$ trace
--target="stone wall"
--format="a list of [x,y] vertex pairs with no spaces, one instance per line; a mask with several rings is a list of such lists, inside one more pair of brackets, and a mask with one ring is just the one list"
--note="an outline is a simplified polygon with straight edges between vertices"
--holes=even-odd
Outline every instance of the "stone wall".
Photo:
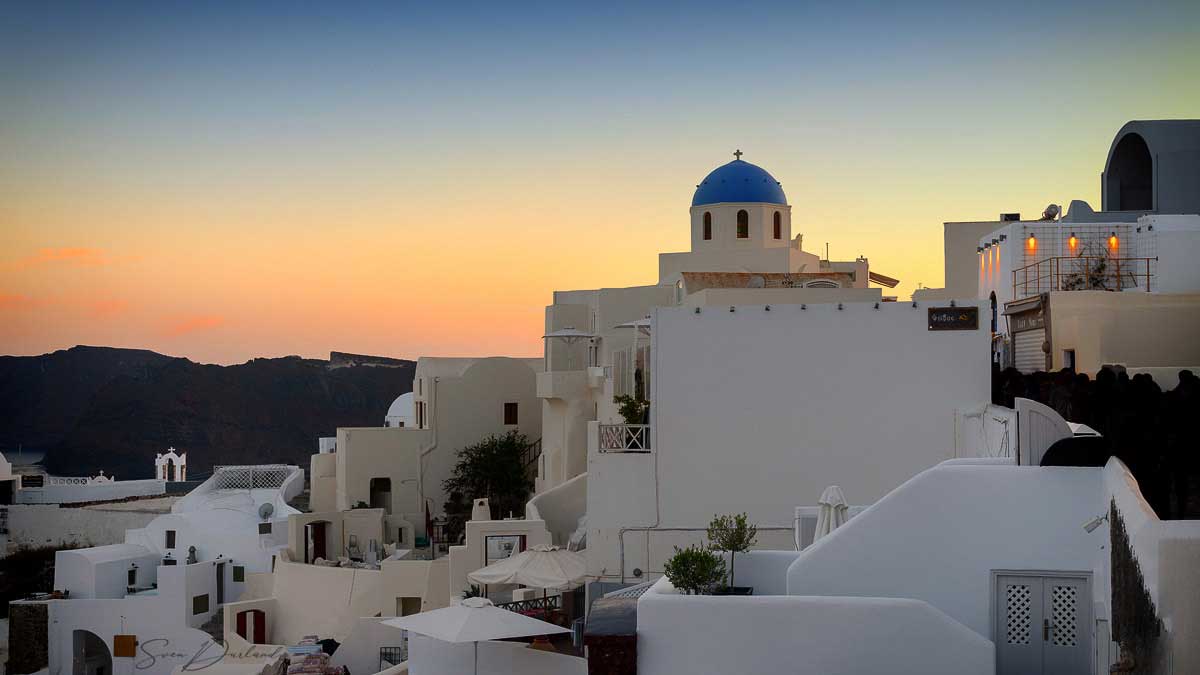
[[44,602],[14,602],[9,604],[9,658],[6,671],[10,675],[21,675],[34,672],[48,667],[48,605]]

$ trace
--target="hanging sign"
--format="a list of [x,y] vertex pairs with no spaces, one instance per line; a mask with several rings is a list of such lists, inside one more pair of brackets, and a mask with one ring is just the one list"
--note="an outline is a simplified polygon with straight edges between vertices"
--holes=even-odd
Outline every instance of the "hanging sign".
[[928,307],[928,331],[963,330],[977,330],[979,326],[978,307],[973,306],[969,307]]

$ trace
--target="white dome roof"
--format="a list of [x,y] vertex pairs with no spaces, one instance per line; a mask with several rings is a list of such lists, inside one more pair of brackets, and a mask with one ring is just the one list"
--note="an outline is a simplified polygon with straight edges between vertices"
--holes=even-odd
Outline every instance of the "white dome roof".
[[399,417],[408,418],[412,418],[414,409],[413,394],[410,392],[397,397],[390,406],[386,414],[387,418]]

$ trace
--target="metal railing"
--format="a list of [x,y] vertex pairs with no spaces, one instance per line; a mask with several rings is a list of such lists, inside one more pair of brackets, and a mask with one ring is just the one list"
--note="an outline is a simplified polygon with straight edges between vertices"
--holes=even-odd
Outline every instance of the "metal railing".
[[380,647],[379,652],[379,663],[378,672],[400,664],[408,660],[407,631],[403,631],[404,638],[401,646],[394,646]]
[[542,438],[539,439],[527,445],[523,450],[521,456],[521,466],[528,471],[535,465],[542,452]]
[[1120,291],[1130,288],[1143,288],[1149,293],[1154,275],[1152,264],[1158,258],[1120,258],[1100,256],[1061,256],[1046,258],[1012,271],[1013,299],[1019,299],[1053,291],[1092,290]]
[[611,424],[599,424],[599,452],[649,452],[651,448],[651,425]]
[[556,595],[540,598],[496,604],[496,607],[518,613],[525,613],[542,611],[557,610],[561,609],[560,600],[561,596]]

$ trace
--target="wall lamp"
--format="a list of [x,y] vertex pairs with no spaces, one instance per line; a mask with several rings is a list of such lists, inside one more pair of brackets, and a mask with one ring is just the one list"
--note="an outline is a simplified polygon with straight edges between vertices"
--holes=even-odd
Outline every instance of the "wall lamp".
[[1105,515],[1095,517],[1083,525],[1083,529],[1088,533],[1090,533],[1097,529],[1102,523],[1106,522],[1108,518],[1108,514],[1103,514]]

